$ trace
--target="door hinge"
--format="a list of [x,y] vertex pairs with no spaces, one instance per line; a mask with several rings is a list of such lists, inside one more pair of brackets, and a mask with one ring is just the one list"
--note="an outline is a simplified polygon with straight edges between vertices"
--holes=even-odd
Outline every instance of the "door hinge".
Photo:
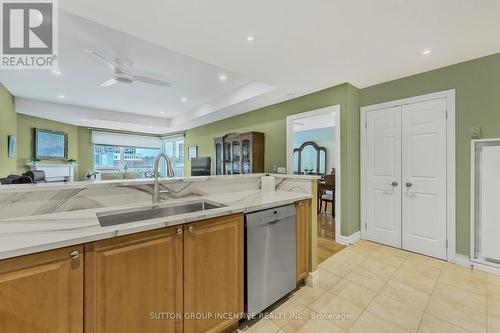
[[365,126],[365,130],[367,127],[367,122],[365,120],[365,125],[364,123]]
[[448,112],[449,111],[445,110],[445,118],[448,119]]
[[445,243],[446,248],[448,248],[448,240],[446,240]]
[[365,223],[364,226],[365,226],[365,230],[367,230],[367,223]]

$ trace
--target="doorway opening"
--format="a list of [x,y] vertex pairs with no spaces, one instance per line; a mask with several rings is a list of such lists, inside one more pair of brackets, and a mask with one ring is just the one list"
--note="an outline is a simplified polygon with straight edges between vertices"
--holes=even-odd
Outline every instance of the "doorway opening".
[[340,234],[340,218],[341,214],[340,207],[340,130],[340,105],[301,113],[287,117],[287,170],[288,174],[305,175],[316,175],[322,178],[318,182],[317,205],[317,223],[316,227],[318,263],[323,261],[344,248],[338,241]]

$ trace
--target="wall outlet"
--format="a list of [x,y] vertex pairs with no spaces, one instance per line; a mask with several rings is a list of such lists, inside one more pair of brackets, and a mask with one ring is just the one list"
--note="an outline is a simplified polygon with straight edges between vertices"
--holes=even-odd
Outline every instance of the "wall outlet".
[[471,138],[474,139],[480,139],[482,135],[480,127],[472,127],[471,130]]

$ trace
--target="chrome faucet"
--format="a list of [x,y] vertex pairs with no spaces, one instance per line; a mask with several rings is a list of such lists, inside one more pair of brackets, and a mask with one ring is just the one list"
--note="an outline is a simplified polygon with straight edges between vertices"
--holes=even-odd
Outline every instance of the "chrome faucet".
[[154,188],[152,198],[152,204],[156,204],[160,203],[160,194],[167,191],[160,191],[159,188],[159,177],[158,168],[160,159],[163,157],[165,158],[167,166],[167,177],[172,178],[170,177],[174,177],[174,173],[170,158],[165,154],[163,153],[159,153],[155,159],[154,164]]

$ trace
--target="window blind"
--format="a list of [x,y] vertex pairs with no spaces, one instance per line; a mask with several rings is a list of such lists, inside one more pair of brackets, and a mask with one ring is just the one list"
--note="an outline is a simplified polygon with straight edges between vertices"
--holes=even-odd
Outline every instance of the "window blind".
[[120,146],[127,147],[150,148],[156,148],[160,149],[162,146],[162,139],[159,137],[140,135],[119,133],[100,131],[92,131],[91,136],[91,143],[94,144],[103,145]]

